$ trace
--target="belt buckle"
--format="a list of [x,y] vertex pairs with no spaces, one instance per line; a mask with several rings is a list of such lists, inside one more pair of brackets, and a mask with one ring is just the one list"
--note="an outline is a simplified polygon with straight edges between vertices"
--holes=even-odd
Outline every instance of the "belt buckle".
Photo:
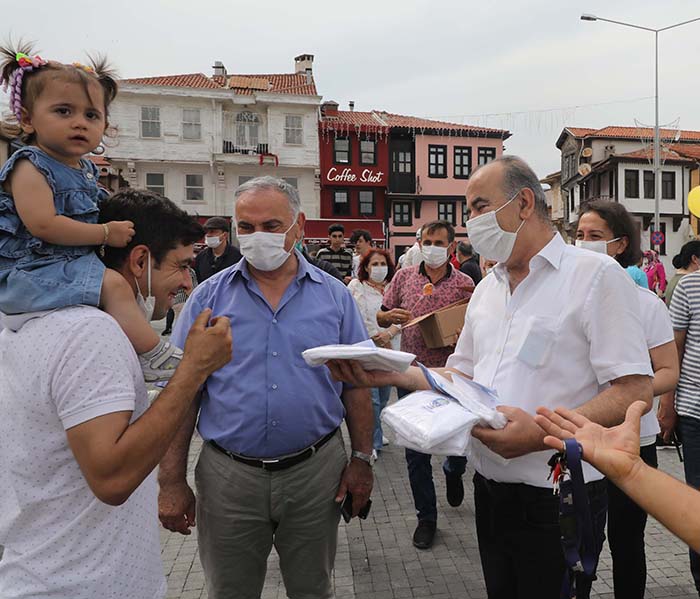
[[266,460],[261,460],[263,470],[267,469],[267,466],[272,464],[276,464],[280,462],[280,459],[270,459]]

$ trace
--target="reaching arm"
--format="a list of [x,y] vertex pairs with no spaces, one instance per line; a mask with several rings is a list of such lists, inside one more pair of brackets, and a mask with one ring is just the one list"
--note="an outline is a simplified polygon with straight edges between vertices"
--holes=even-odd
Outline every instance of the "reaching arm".
[[107,228],[101,224],[84,223],[56,213],[52,191],[43,175],[27,160],[19,160],[10,177],[10,188],[19,217],[29,232],[34,236],[48,243],[67,246],[98,245],[105,244],[116,247],[125,247],[134,235],[133,224],[129,221],[114,221],[107,224]]
[[636,402],[629,407],[623,424],[607,429],[574,412],[560,408],[553,412],[545,408],[538,408],[536,421],[548,434],[544,443],[557,450],[561,450],[563,439],[575,437],[583,449],[583,458],[602,472],[644,510],[649,513],[694,550],[700,550],[700,493],[666,474],[645,464],[639,456],[640,428],[640,418],[647,408],[644,402]]
[[199,388],[210,374],[231,360],[231,328],[227,318],[214,319],[213,326],[206,328],[211,312],[206,309],[195,321],[186,344],[184,358],[167,386],[152,405],[137,420],[130,424],[132,412],[116,412],[95,418],[67,430],[68,442],[91,489],[99,499],[111,505],[121,505],[159,463],[181,425]]

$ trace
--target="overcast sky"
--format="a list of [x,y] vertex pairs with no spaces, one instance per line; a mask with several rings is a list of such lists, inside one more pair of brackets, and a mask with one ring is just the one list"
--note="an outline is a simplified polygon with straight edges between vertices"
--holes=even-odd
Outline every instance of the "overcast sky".
[[[604,23],[579,21],[581,12],[657,28],[700,16],[698,0],[629,0],[576,2],[572,0],[432,0],[280,1],[122,0],[114,3],[72,0],[69,9],[55,0],[35,0],[29,10],[3,10],[0,36],[35,40],[44,57],[67,62],[84,59],[85,52],[104,52],[123,77],[203,72],[209,75],[214,60],[222,60],[230,73],[293,72],[293,57],[304,52],[315,54],[314,73],[319,93],[345,107],[353,99],[357,110],[383,109],[392,112],[510,129],[514,136],[506,142],[506,152],[521,155],[532,164],[540,176],[559,169],[559,154],[554,144],[564,125],[600,127],[613,124],[634,126],[636,120],[653,125],[654,113],[653,94],[654,34]],[[660,122],[679,120],[681,129],[700,129],[700,21],[660,34]]]

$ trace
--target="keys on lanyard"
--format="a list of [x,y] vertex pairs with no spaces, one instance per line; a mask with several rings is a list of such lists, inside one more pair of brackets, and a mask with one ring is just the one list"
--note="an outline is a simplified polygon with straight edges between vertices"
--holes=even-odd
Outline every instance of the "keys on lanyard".
[[548,462],[548,466],[550,467],[550,472],[546,480],[552,480],[553,488],[553,494],[558,495],[560,491],[561,483],[568,474],[566,462],[566,456],[564,452],[559,452],[552,455]]

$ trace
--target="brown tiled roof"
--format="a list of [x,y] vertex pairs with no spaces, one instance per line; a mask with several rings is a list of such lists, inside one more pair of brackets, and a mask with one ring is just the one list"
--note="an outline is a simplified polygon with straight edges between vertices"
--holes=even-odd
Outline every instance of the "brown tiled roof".
[[175,75],[124,79],[123,82],[132,84],[209,89],[220,89],[225,88],[234,90],[236,94],[249,95],[261,91],[273,93],[296,95],[318,95],[314,81],[307,83],[306,73],[292,74],[270,74],[236,75],[208,77],[201,73]]
[[675,144],[668,146],[669,149],[684,157],[699,161],[700,161],[700,145],[692,144]]
[[[625,153],[614,154],[614,157],[618,158],[642,160],[653,160],[654,153],[652,147],[647,149],[641,149]],[[664,161],[672,160],[685,162],[692,161],[674,150],[667,148],[661,148],[660,155],[661,160]]]
[[471,131],[477,134],[482,133],[501,133],[506,136],[510,136],[510,132],[504,130],[460,124],[401,115],[383,112],[381,112],[380,117],[387,121],[393,127],[440,129]]
[[[565,131],[569,131],[574,137],[581,138],[595,138],[638,139],[642,138],[649,139],[653,138],[654,131],[653,128],[647,127],[608,126],[601,128],[565,127]],[[700,142],[700,131],[683,130],[679,131],[674,129],[660,129],[660,137],[665,140],[674,139],[676,135],[679,135],[679,141]]]
[[569,131],[574,137],[579,138],[583,137],[596,131],[597,130],[593,128],[575,127],[566,127],[565,129]]
[[100,156],[91,154],[86,157],[98,167],[107,166],[111,166],[110,161],[106,157],[101,155]]
[[124,79],[122,82],[142,85],[149,85],[171,87],[181,87],[207,89],[220,89],[221,86],[201,73],[192,73],[194,74],[173,75],[149,77]]
[[505,140],[511,133],[506,130],[494,129],[446,122],[394,114],[381,111],[362,112],[358,111],[338,111],[337,117],[324,117],[321,122],[330,126],[335,123],[357,127],[391,127],[435,130],[439,129],[457,131],[472,132],[476,135],[495,134],[501,134]]

